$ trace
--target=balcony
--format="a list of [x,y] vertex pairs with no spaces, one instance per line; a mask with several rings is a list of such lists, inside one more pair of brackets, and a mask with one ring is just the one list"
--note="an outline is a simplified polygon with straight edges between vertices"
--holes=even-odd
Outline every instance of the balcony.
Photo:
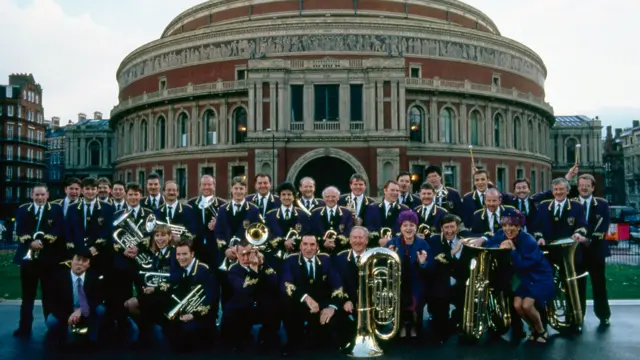
[[29,139],[26,137],[20,137],[14,136],[10,138],[3,138],[5,137],[0,138],[0,143],[14,143],[25,144],[39,147],[46,148],[47,146],[46,142],[44,141],[38,141],[33,139]]
[[2,162],[15,162],[33,164],[39,166],[45,166],[47,165],[45,160],[37,160],[33,158],[12,156],[12,157],[4,159],[3,157]]
[[20,183],[37,184],[41,183],[45,180],[43,179],[39,179],[35,177],[31,177],[22,176],[18,177],[5,177],[5,182],[8,183]]

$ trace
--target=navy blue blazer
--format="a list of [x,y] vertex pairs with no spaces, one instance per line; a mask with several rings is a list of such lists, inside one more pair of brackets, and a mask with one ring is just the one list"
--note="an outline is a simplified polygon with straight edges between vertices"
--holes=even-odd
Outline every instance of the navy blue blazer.
[[[265,217],[267,212],[273,209],[277,208],[281,206],[281,202],[277,196],[270,193],[266,205],[263,204],[263,208],[261,209],[259,207],[259,214]],[[258,206],[259,199],[260,195],[257,193],[246,196],[245,200],[254,204]]]
[[230,201],[225,206],[220,207],[214,230],[215,235],[219,248],[227,246],[231,238],[235,236],[241,239],[245,238],[245,230],[252,224],[261,221],[261,216],[258,207],[251,202],[245,201],[238,212],[234,215],[232,207],[234,202]]
[[70,206],[67,213],[66,228],[66,246],[70,249],[83,249],[87,250],[92,247],[95,247],[99,255],[109,254],[112,250],[113,220],[114,210],[112,206],[105,202],[97,200],[94,205],[92,214],[87,214],[87,221],[86,230],[84,224],[85,220],[84,207],[84,201],[80,201],[73,206]]
[[426,219],[423,212],[424,205],[420,205],[414,208],[414,212],[418,215],[419,222],[418,226],[424,224],[430,227],[431,234],[440,233],[442,224],[441,223],[443,218],[448,212],[447,210],[435,204],[433,204],[430,212],[426,214]]
[[23,260],[31,246],[34,234],[38,231],[44,232],[43,247],[39,253],[37,261],[41,261],[45,265],[55,265],[64,260],[65,248],[63,233],[64,221],[61,207],[55,204],[47,202],[43,204],[41,217],[36,216],[34,203],[30,202],[22,205],[16,210],[16,233],[19,243],[13,261],[16,264],[22,264]]
[[[205,299],[197,311],[193,313],[195,321],[202,325],[212,321],[210,318],[217,315],[218,292],[213,290],[217,288],[217,283],[214,275],[207,264],[205,264],[196,259],[189,273],[185,275],[185,270],[179,265],[171,269],[169,281],[160,285],[158,290],[174,295],[181,300],[199,284],[204,291]],[[170,308],[172,308],[178,303],[174,301]]]
[[391,228],[393,236],[394,235],[400,232],[400,225],[397,220],[400,213],[404,211],[410,211],[411,209],[405,205],[400,204],[396,202],[389,210],[389,216],[385,218],[385,210],[386,212],[384,201],[378,203],[369,205],[367,210],[365,222],[368,229],[371,233],[378,233],[382,227],[387,227]]
[[302,297],[305,295],[309,296],[318,303],[321,309],[325,308],[331,305],[340,308],[348,296],[344,289],[340,276],[333,266],[329,255],[320,253],[315,256],[315,278],[309,279],[306,261],[301,253],[295,253],[286,258],[283,264],[280,282],[280,287],[283,294],[295,304],[301,303]]
[[197,228],[195,237],[193,242],[194,246],[194,251],[199,259],[212,264],[218,264],[221,260],[214,230],[209,229],[208,225],[213,218],[217,218],[220,208],[226,205],[226,201],[218,197],[214,197],[212,204],[204,209],[199,206],[202,200],[202,195],[189,200],[188,204],[192,207],[194,215],[194,221]]
[[[403,277],[408,273],[411,283],[411,293],[418,302],[418,305],[421,305],[425,299],[426,295],[425,281],[428,272],[432,271],[435,267],[435,260],[429,258],[430,247],[425,239],[417,237],[411,245],[402,244],[402,236],[395,236],[387,243],[387,247],[394,246],[396,251],[400,258]],[[427,260],[424,264],[420,264],[418,260],[417,253],[425,250],[427,254]],[[408,258],[405,257],[405,250]]]
[[[592,197],[590,202],[588,216],[586,213],[586,206],[584,205],[586,228],[587,232],[587,237],[590,241],[590,243],[585,250],[587,256],[595,256],[595,258],[605,258],[611,256],[611,252],[605,238],[604,238],[610,226],[610,219],[609,206],[607,200],[600,198]],[[579,202],[579,198],[574,200]]]
[[310,220],[308,215],[303,211],[293,206],[290,216],[290,219],[285,220],[285,214],[282,213],[282,207],[279,208],[270,210],[267,214],[266,219],[266,224],[269,230],[269,244],[275,249],[284,250],[284,245],[285,237],[290,230],[294,230],[298,232],[300,236],[310,233]]
[[462,218],[462,205],[463,205],[461,197],[459,193],[456,189],[449,187],[444,187],[442,192],[435,191],[435,196],[434,200],[437,205],[447,210],[448,212],[458,216],[458,217]]
[[453,294],[453,288],[451,285],[451,278],[456,279],[456,286],[464,286],[468,271],[468,263],[465,256],[461,255],[459,259],[455,257],[451,256],[451,249],[446,240],[442,234],[434,234],[427,241],[429,248],[427,262],[431,264],[431,270],[427,277],[427,297],[430,299],[445,299],[450,298]]
[[356,261],[356,255],[354,254],[352,249],[348,249],[342,251],[332,259],[334,267],[338,273],[343,284],[344,290],[349,299],[355,306],[357,301],[358,281],[358,267]]
[[322,238],[328,230],[333,230],[337,232],[338,236],[336,243],[336,249],[332,252],[336,254],[346,247],[348,243],[349,234],[353,225],[353,216],[351,212],[348,208],[340,206],[336,206],[336,210],[332,219],[328,219],[327,206],[324,207],[313,209],[310,219],[311,234],[315,235],[319,240],[320,247],[323,244]]
[[[232,265],[227,274],[229,283],[232,290],[231,296],[224,306],[225,311],[232,309],[249,309],[253,308],[256,302],[262,305],[266,302],[272,301],[277,298],[278,281],[278,277],[274,269],[266,265],[262,266],[257,273],[251,269],[248,270],[237,263]],[[273,309],[268,310],[273,312]]]
[[[473,216],[471,232],[477,236],[491,236],[491,229],[489,223],[489,215],[485,206],[484,208],[476,211]],[[494,233],[501,229],[501,222],[498,216],[494,216]],[[506,205],[500,205],[500,215],[504,212],[506,208],[512,208],[512,206]]]
[[197,219],[198,215],[190,205],[178,202],[172,218],[169,218],[167,203],[163,203],[160,208],[155,210],[155,215],[157,220],[166,223],[184,226],[187,230],[187,237],[194,238],[198,232]]
[[535,236],[536,240],[543,238],[548,243],[554,240],[570,237],[574,234],[577,233],[583,236],[587,236],[586,229],[584,210],[580,203],[566,198],[560,218],[554,217],[555,207],[555,200],[546,200],[540,203],[538,210],[538,215]]
[[416,195],[409,192],[405,194],[406,198],[403,202],[400,202],[401,196],[402,198],[402,193],[399,194],[398,199],[398,203],[400,203],[410,208],[411,209],[413,209],[422,203],[421,202],[420,197]]
[[[64,201],[66,198],[67,197],[61,199],[57,199],[50,202],[53,204],[56,204],[60,206],[62,210],[63,214],[63,218],[65,219],[67,218],[67,214],[64,210]],[[75,204],[76,206],[78,202],[82,200],[82,197],[80,197],[74,201],[70,202],[67,207],[67,212],[70,207]]]
[[553,199],[553,194],[551,190],[540,192],[531,195],[522,201],[516,196],[510,193],[502,193],[502,203],[505,205],[510,205],[519,210],[526,218],[525,230],[530,234],[534,234],[536,231],[535,227],[537,223],[537,216],[539,203],[545,200]]
[[159,208],[165,203],[165,199],[161,194],[160,197],[159,203],[157,207],[152,204],[152,200],[149,196],[143,197],[140,201],[140,206],[150,209],[154,211],[158,208]]
[[[315,198],[310,201],[309,207],[306,209],[310,212],[316,208],[325,206],[324,200]],[[296,199],[299,200],[302,205],[304,205],[304,200],[301,196]],[[297,200],[294,204],[294,206],[299,207]]]
[[[512,264],[516,274],[522,283],[525,283],[536,294],[535,287],[536,283],[545,282],[553,282],[553,269],[532,235],[521,230],[516,237],[514,244],[516,248],[511,251]],[[502,242],[507,239],[506,235],[501,231],[489,238],[484,247],[493,248],[498,248]]]
[[[377,202],[373,198],[363,195],[363,200],[360,206],[360,211],[355,215],[363,221],[362,226],[366,226],[365,220],[366,216],[367,209],[370,207],[368,206]],[[346,207],[352,197],[351,193],[347,194],[342,194],[338,202],[338,205]]]

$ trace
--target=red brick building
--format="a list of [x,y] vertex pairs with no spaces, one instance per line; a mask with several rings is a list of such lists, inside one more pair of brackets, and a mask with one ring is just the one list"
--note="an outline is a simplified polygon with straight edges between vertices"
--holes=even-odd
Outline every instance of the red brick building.
[[244,174],[251,179],[258,171],[274,174],[276,184],[285,180],[296,181],[307,174],[316,178],[318,190],[333,183],[345,191],[349,177],[354,171],[366,174],[370,195],[380,195],[383,183],[405,169],[414,172],[419,184],[425,165],[436,164],[443,167],[447,184],[465,192],[471,189],[471,168],[468,145],[472,144],[477,166],[487,169],[498,188],[507,189],[516,177],[535,176],[537,187],[551,179],[549,130],[554,120],[552,107],[544,101],[546,69],[540,57],[526,46],[501,36],[495,24],[483,12],[458,1],[405,2],[390,0],[349,1],[327,0],[290,1],[270,0],[249,6],[244,0],[208,1],[184,11],[171,21],[160,38],[133,51],[122,62],[116,74],[120,89],[119,104],[110,112],[117,145],[115,178],[134,181],[152,171],[179,182],[183,194],[196,195],[199,175],[207,173],[216,175],[218,195],[227,196],[231,177]]

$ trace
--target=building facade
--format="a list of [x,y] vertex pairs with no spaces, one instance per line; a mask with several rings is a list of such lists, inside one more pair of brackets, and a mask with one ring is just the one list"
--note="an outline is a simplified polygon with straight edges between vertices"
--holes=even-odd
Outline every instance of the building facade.
[[318,190],[333,184],[346,192],[350,175],[357,171],[367,178],[369,195],[379,195],[386,180],[393,179],[399,171],[412,171],[417,183],[422,183],[424,166],[435,163],[444,169],[446,184],[468,192],[472,187],[470,144],[478,167],[487,169],[496,186],[506,191],[515,178],[529,177],[536,191],[551,178],[550,128],[554,121],[553,109],[545,100],[546,67],[540,57],[525,45],[501,36],[496,24],[481,11],[458,1],[441,0],[404,2],[391,0],[363,1],[315,0],[303,1],[267,0],[254,4],[238,0],[211,0],[190,8],[171,21],[160,39],[142,46],[124,58],[117,72],[119,101],[110,114],[116,140],[115,177],[122,180],[139,180],[150,172],[160,173],[164,178],[177,180],[183,197],[196,195],[199,176],[205,173],[216,175],[218,194],[228,196],[231,177],[238,175],[272,174],[275,184],[288,180],[297,183],[304,176],[315,177]]
[[596,191],[597,196],[604,196],[605,185],[603,158],[602,124],[599,118],[591,119],[583,115],[576,115],[574,116],[557,116],[554,126],[551,128],[550,147],[552,152],[553,166],[553,178],[562,177],[567,173],[569,169],[575,165],[577,159],[580,167],[580,173],[589,173],[595,176],[597,182]]
[[0,140],[2,156],[0,158],[0,169],[2,176],[2,192],[0,196],[2,200],[2,219],[10,219],[14,216],[17,206],[30,200],[33,186],[44,181],[46,165],[45,158],[46,144],[44,140],[45,134],[42,100],[42,87],[35,80],[32,74],[11,74],[8,85],[0,85]]
[[79,113],[77,122],[65,126],[65,160],[64,178],[73,177],[83,178],[88,177],[95,177],[93,178],[105,177],[109,179],[113,179],[113,151],[114,146],[113,133],[109,125],[109,119],[102,119],[102,113],[98,112],[94,112],[94,119],[87,119],[86,113]]
[[625,129],[620,136],[622,145],[624,160],[624,177],[626,184],[627,200],[627,204],[637,209],[640,209],[640,120],[633,120],[633,128]]
[[59,127],[60,119],[57,117],[53,117],[48,123],[45,137],[47,145],[47,149],[45,155],[45,161],[47,165],[46,175],[46,179],[50,189],[51,198],[59,198],[63,196],[64,182],[65,177],[64,173],[65,165],[65,151],[66,129],[65,127]]
[[619,175],[624,173],[624,159],[621,136],[622,134],[622,129],[617,128],[613,134],[611,126],[607,126],[605,142],[603,154],[603,161],[605,181],[604,197],[609,201],[611,205],[626,205],[626,182],[624,177]]

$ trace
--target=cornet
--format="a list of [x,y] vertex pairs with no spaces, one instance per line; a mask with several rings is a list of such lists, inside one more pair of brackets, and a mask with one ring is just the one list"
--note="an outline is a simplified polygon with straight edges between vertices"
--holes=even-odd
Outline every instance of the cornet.
[[188,233],[186,227],[178,225],[167,223],[162,222],[157,220],[156,215],[150,214],[145,221],[145,230],[150,233],[158,225],[164,225],[169,226],[173,235],[181,236],[183,234]]
[[[40,250],[32,250],[30,247],[25,257],[25,259],[29,260],[29,261],[33,260],[38,259]],[[41,245],[43,244],[44,236],[44,232],[39,231],[35,233],[34,233],[32,237],[34,239],[31,241],[39,241]]]
[[144,281],[146,286],[151,287],[158,287],[159,285],[168,281],[170,275],[169,273],[151,272],[139,271],[139,274],[144,276]]

